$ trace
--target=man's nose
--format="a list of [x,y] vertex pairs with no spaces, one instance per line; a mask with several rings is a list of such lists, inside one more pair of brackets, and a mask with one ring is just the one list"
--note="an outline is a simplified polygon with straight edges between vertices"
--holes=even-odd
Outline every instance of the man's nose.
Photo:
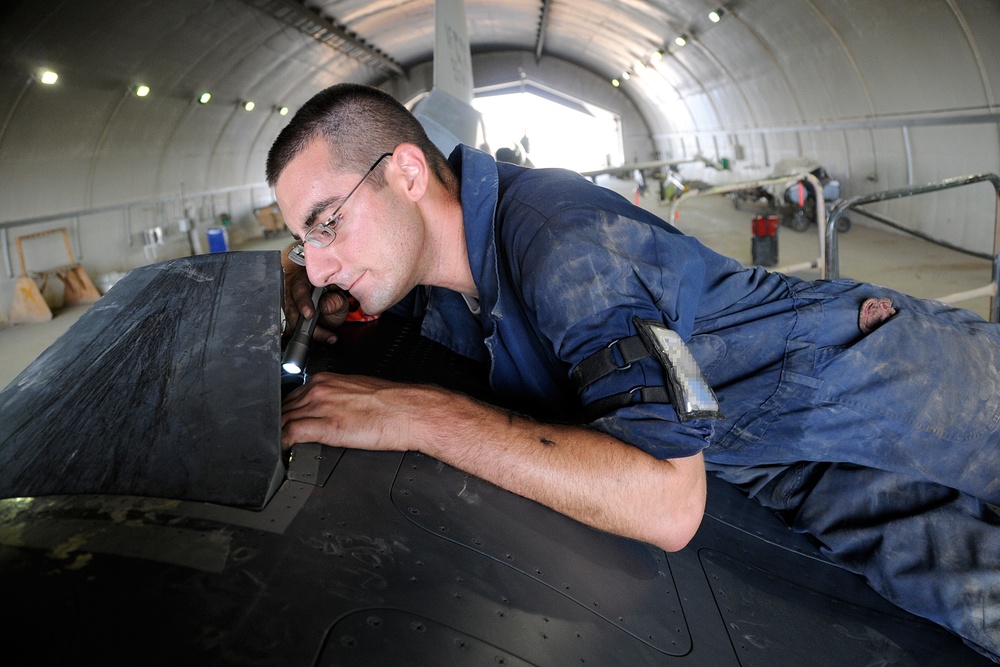
[[333,278],[341,269],[340,263],[336,258],[336,254],[331,247],[317,248],[307,243],[303,245],[307,273],[310,283],[316,286],[325,286],[333,283]]

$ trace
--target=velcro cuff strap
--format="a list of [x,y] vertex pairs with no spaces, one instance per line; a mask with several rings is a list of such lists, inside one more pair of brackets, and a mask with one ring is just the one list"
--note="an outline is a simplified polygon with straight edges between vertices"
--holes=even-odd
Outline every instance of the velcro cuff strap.
[[[632,363],[652,355],[638,335],[616,340],[579,363],[571,372],[571,377],[579,392],[591,384],[615,371],[627,369]],[[616,359],[615,348],[622,361],[621,366]]]
[[660,386],[649,387],[641,386],[627,391],[601,398],[585,406],[584,410],[588,420],[592,421],[620,408],[633,404],[648,403],[671,403],[671,399],[666,387]]

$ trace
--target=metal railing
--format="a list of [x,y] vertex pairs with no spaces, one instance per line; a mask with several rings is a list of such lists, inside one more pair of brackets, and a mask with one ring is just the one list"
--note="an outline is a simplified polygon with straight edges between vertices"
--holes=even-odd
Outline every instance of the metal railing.
[[226,211],[233,211],[232,194],[245,191],[249,193],[249,208],[254,208],[254,190],[265,189],[270,200],[270,186],[265,182],[187,194],[181,194],[158,198],[130,202],[116,205],[0,222],[0,248],[4,257],[6,270],[8,279],[14,277],[14,266],[11,255],[10,230],[17,228],[52,222],[68,222],[72,230],[73,252],[78,262],[83,255],[80,237],[80,220],[83,218],[118,212],[122,214],[124,231],[129,246],[133,246],[134,238],[132,228],[132,211],[137,208],[156,209],[161,224],[166,225],[169,219],[168,204],[179,203],[181,211],[185,213],[189,203],[199,199],[203,201],[208,198],[212,217],[216,217],[215,206],[215,197],[226,195]]
[[936,244],[964,252],[968,251],[896,224],[871,212],[856,208],[862,205],[955,188],[987,181],[993,184],[996,194],[994,218],[994,244],[992,256],[976,255],[992,259],[992,281],[988,284],[975,289],[938,298],[937,300],[951,303],[985,295],[991,295],[990,312],[990,322],[1000,322],[1000,301],[997,297],[1000,284],[1000,177],[994,174],[987,173],[953,178],[920,186],[896,189],[842,200],[835,205],[827,219],[825,228],[826,248],[824,277],[835,279],[840,275],[837,221],[850,209],[877,221]]
[[812,189],[815,199],[815,203],[819,254],[817,258],[800,263],[774,268],[773,272],[788,273],[819,268],[821,278],[825,278],[826,263],[826,237],[823,232],[827,224],[826,207],[822,185],[813,174],[804,171],[778,177],[734,183],[702,189],[694,189],[686,192],[672,203],[669,222],[674,223],[680,205],[689,199],[701,196],[720,195],[768,185],[805,181]]

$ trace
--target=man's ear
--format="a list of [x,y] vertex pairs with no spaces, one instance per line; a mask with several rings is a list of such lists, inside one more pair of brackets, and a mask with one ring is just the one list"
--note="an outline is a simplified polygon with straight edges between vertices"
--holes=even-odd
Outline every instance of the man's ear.
[[421,149],[412,143],[404,143],[397,146],[392,159],[404,177],[406,192],[412,201],[417,201],[423,197],[427,190],[429,180],[431,176],[426,157]]

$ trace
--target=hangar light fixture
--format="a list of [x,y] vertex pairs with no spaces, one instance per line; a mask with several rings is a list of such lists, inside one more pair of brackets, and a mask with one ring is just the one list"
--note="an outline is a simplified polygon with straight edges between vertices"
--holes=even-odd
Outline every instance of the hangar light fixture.
[[276,108],[278,115],[284,116],[288,114],[290,109],[286,106],[280,106]]
[[206,91],[201,94],[198,99],[199,104],[206,104],[210,101],[212,97],[211,93]]
[[242,106],[245,111],[252,111],[255,107],[255,103],[252,101],[246,100],[248,101],[243,102]]
[[654,62],[662,60],[663,56],[663,54],[661,50],[656,50],[652,55],[652,59]]
[[147,96],[150,92],[149,86],[142,84],[136,86],[134,91],[136,96],[143,97]]
[[622,79],[626,80],[626,81],[630,79],[631,78],[631,74],[627,71],[622,73]]
[[613,78],[611,82],[613,86],[617,88],[618,87],[621,85],[619,79],[615,78]]
[[684,46],[687,42],[686,36],[682,35],[680,36],[679,36],[674,40],[678,47],[679,46]]
[[58,79],[58,74],[55,72],[48,69],[43,69],[39,71],[39,79],[41,83],[48,85],[52,85],[56,83]]
[[721,19],[724,14],[724,11],[721,7],[715,10],[710,12],[708,16],[710,20],[714,23],[718,23]]

